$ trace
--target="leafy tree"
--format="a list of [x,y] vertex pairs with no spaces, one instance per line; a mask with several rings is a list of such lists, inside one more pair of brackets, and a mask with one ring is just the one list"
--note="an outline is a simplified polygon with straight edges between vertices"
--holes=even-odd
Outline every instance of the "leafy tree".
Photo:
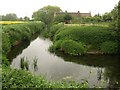
[[31,19],[29,17],[25,16],[24,19],[25,21],[29,21]]
[[120,2],[119,0],[118,5],[117,4],[111,12],[110,11],[113,21],[113,22],[111,26],[112,26],[114,31],[116,31],[118,44],[118,52],[120,55]]
[[55,13],[63,11],[58,7],[56,6],[52,6],[48,5],[49,6],[46,6],[33,13],[32,18],[34,19],[32,20],[37,20],[38,22],[38,20],[43,22],[47,25],[49,25],[53,22],[54,14]]
[[24,19],[21,17],[20,16],[19,21],[22,21]]
[[118,52],[120,55],[120,0],[118,3],[118,12],[117,16],[118,14],[117,25],[117,31],[118,43]]
[[5,17],[3,14],[2,19],[4,21],[14,21],[18,20],[18,19],[17,15],[13,13],[8,13],[10,14],[6,14]]
[[95,22],[100,22],[101,20],[101,16],[98,12],[98,14],[94,15],[93,20]]
[[64,22],[64,15],[58,15],[54,17],[54,22],[57,23]]
[[115,21],[116,20],[117,20],[118,11],[118,7],[117,4],[111,12],[112,19]]
[[70,23],[70,20],[72,20],[72,16],[67,13],[64,15],[64,21],[66,24]]
[[106,13],[102,16],[102,20],[106,22],[107,21],[112,21],[112,17],[111,13]]

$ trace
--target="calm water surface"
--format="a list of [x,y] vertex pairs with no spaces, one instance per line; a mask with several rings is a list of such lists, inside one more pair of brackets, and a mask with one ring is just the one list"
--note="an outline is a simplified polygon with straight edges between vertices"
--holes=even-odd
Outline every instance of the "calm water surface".
[[[51,44],[52,46],[52,42],[48,39],[45,39],[41,37],[37,37],[36,39],[30,42],[23,42],[22,44],[15,47],[14,47],[8,55],[11,61],[11,67],[19,69],[20,67],[20,60],[23,56],[24,57],[28,60],[29,66],[29,70],[35,74],[38,75],[44,75],[46,79],[55,81],[66,80],[74,80],[80,82],[84,80],[87,80],[89,84],[90,87],[98,86],[103,87],[119,87],[120,85],[120,69],[119,71],[120,66],[120,62],[117,56],[96,56],[90,55],[84,56],[74,57],[59,53],[55,54],[49,52],[48,49]],[[37,70],[34,70],[33,65],[33,59],[34,59],[36,58],[38,59],[37,64]]]

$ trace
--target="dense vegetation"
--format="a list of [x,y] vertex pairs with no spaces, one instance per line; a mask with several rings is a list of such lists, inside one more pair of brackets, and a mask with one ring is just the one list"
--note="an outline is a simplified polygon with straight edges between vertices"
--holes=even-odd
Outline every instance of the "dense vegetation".
[[3,50],[1,51],[3,52],[2,55],[3,55],[2,58],[2,88],[34,88],[32,87],[41,88],[84,88],[88,87],[88,82],[84,81],[80,83],[76,83],[73,81],[65,82],[67,81],[56,82],[52,82],[48,81],[44,78],[41,76],[36,76],[28,71],[20,69],[20,70],[15,69],[11,69],[10,66],[9,60],[7,58],[7,56],[6,56],[9,51],[14,45],[18,45],[21,41],[30,41],[31,37],[32,36],[36,33],[40,33],[44,30],[45,26],[44,23],[40,22],[28,22],[30,23],[16,24],[10,25],[6,25],[1,28],[3,28],[2,37],[3,38],[2,43],[3,43],[2,46]]
[[[86,50],[88,51],[86,52],[91,51],[95,51],[93,52],[98,51],[107,54],[113,54],[117,53],[117,48],[118,50],[117,45],[118,47],[117,43],[117,39],[116,34],[113,30],[112,32],[109,27],[99,26],[68,26],[70,27],[64,26],[63,28],[57,29],[56,33],[55,33],[53,41],[54,41],[53,47],[52,45],[50,48],[50,50],[53,51],[58,50],[67,52],[69,54],[73,55],[77,55],[85,54]],[[84,43],[85,44],[80,44],[80,43]],[[77,52],[76,50],[75,48],[77,48]],[[80,50],[78,49],[82,49],[82,51]],[[73,43],[74,41],[74,45]],[[71,50],[72,48],[72,52]],[[79,54],[78,53],[79,50]]]
[[85,82],[84,80],[83,83],[79,84],[81,83],[76,83],[73,81],[65,82],[67,81],[55,82],[51,82],[47,81],[44,77],[40,76],[36,76],[31,73],[28,71],[13,69],[7,68],[9,67],[4,67],[2,71],[2,84],[3,82],[2,87],[5,88],[84,88],[88,87],[87,84],[86,80]]
[[[1,28],[3,29],[2,34],[2,87],[5,88],[29,88],[33,87],[40,88],[86,88],[88,83],[86,81],[80,84],[73,81],[68,82],[64,81],[60,82],[50,82],[46,80],[41,76],[36,76],[29,72],[29,71],[13,69],[10,68],[9,60],[7,58],[7,54],[13,46],[17,45],[23,41],[30,41],[31,37],[32,36],[36,33],[41,33],[41,32],[45,35],[43,36],[49,37],[52,41],[53,39],[53,44],[50,48],[50,51],[56,52],[57,51],[63,52],[72,55],[81,55],[91,51],[96,52],[96,51],[101,52],[105,54],[116,54],[119,47],[118,46],[120,39],[120,29],[119,31],[120,24],[119,26],[120,19],[119,10],[118,13],[116,9],[120,10],[120,3],[119,1],[118,8],[117,8],[117,5],[110,13],[106,13],[102,16],[98,14],[93,17],[82,18],[77,20],[73,20],[74,22],[72,23],[97,23],[99,22],[104,23],[112,21],[113,22],[112,27],[96,26],[64,26],[64,24],[58,22],[65,22],[64,18],[58,17],[52,17],[54,16],[54,12],[59,12],[62,10],[58,7],[53,7],[51,6],[45,7],[33,13],[33,19],[36,20],[40,20],[44,22],[45,23],[39,22],[33,22],[18,24],[9,25],[5,25]],[[2,16],[5,21],[10,20],[15,21],[13,20],[18,20],[16,14],[7,14],[6,16]],[[45,24],[48,25],[52,25],[52,23],[60,23],[58,24],[54,25],[49,29],[51,30],[42,32],[45,28]],[[68,18],[69,14],[65,18],[65,19],[69,20],[74,19],[71,17]],[[25,16],[24,20],[29,20],[29,18]],[[116,32],[117,29],[117,34]],[[0,69],[1,71],[1,66]]]
[[45,23],[39,22],[32,22],[34,23],[30,22],[32,23],[28,22],[30,23],[17,24],[5,25],[1,28],[3,29],[2,36],[2,42],[3,46],[2,44],[3,48],[2,46],[3,50],[2,49],[3,54],[4,54],[8,53],[12,46],[13,46],[19,43],[23,40],[30,40],[30,39],[33,34],[40,32],[39,33],[43,30],[44,30],[45,25],[43,24]]

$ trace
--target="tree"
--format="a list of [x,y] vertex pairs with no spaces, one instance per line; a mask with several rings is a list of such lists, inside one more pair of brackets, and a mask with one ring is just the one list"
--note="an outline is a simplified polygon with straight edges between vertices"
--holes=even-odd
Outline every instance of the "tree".
[[119,0],[118,5],[117,4],[111,12],[110,12],[112,16],[113,22],[114,23],[110,26],[112,26],[114,31],[115,31],[117,35],[118,47],[118,54],[120,54],[120,2]]
[[112,21],[112,17],[111,13],[106,13],[102,16],[102,20],[106,22],[109,21],[109,22]]
[[21,17],[17,20],[22,21],[23,21],[23,18]]
[[46,6],[33,13],[32,18],[34,19],[32,20],[37,20],[38,21],[39,20],[43,22],[47,25],[49,25],[53,22],[54,14],[58,12],[59,12],[63,11],[58,7],[56,6],[52,6],[48,5],[49,6]]
[[110,12],[113,20],[115,20],[113,21],[117,20],[118,12],[118,7],[117,4],[111,12]]
[[72,16],[67,13],[66,13],[64,17],[64,21],[66,24],[70,23],[70,20],[72,20]]
[[118,44],[118,52],[120,56],[120,0],[118,3],[118,10],[117,17],[118,15],[117,24],[117,32]]
[[94,15],[93,20],[95,22],[100,22],[101,20],[101,16],[98,12],[98,14]]
[[17,15],[13,13],[8,13],[10,14],[6,14],[5,17],[3,14],[2,19],[4,21],[14,21],[18,20],[18,19]]
[[24,19],[25,21],[29,21],[31,19],[29,17],[25,16]]
[[64,15],[58,15],[54,17],[54,23],[57,23],[64,22]]

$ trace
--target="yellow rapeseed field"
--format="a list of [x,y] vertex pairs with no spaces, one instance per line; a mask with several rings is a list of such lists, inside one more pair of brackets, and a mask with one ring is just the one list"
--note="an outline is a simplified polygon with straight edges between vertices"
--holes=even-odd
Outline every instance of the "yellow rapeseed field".
[[9,24],[14,24],[23,23],[27,23],[23,21],[0,21],[0,24],[4,24],[2,25]]

